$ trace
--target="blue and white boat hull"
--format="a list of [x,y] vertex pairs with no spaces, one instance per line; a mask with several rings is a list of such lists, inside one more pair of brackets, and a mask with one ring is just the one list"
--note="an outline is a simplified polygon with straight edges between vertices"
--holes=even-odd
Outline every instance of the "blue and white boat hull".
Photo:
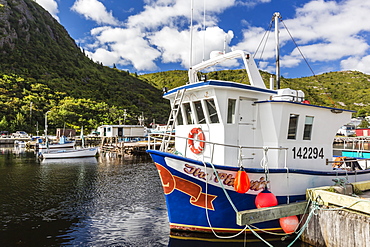
[[[317,187],[327,185],[334,185],[333,178],[347,178],[351,182],[363,180],[369,177],[370,170],[352,172],[337,170],[321,172],[317,171],[286,169],[270,169],[268,174],[269,182],[266,181],[264,169],[246,168],[251,184],[250,190],[246,194],[241,194],[234,191],[234,177],[239,168],[235,167],[218,166],[159,151],[148,150],[156,166],[160,176],[166,200],[170,227],[173,230],[199,231],[204,232],[214,231],[219,233],[236,232],[243,230],[246,226],[239,226],[236,222],[236,213],[232,205],[239,211],[255,209],[255,198],[267,185],[278,200],[279,205],[304,200],[307,188]],[[266,231],[282,231],[278,220],[255,224],[256,228]],[[215,170],[217,171],[220,182],[215,174]],[[230,199],[225,195],[225,190]]]

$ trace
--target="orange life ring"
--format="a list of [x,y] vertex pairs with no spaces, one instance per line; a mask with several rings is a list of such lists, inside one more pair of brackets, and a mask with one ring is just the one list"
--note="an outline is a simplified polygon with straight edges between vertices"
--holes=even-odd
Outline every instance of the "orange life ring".
[[[192,139],[188,139],[188,145],[191,151],[196,154],[199,154],[203,152],[205,145],[205,137],[203,131],[199,128],[194,128],[189,132],[188,137]],[[198,148],[195,147],[193,138],[194,140],[195,135],[197,135],[197,139],[200,140],[198,147]]]

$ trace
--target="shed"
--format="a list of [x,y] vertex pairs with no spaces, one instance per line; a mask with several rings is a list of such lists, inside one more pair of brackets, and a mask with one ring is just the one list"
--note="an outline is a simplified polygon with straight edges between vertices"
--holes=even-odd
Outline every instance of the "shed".
[[74,137],[76,136],[76,131],[75,129],[71,129],[57,128],[56,130],[56,134],[57,138],[60,138],[61,136]]
[[99,126],[97,131],[100,133],[99,136],[104,137],[144,137],[145,135],[145,127],[140,125],[101,125],[103,126]]

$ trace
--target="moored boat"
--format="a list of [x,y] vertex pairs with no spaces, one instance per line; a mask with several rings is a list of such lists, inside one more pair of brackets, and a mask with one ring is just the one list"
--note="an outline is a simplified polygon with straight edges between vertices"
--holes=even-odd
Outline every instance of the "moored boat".
[[75,146],[75,141],[69,141],[65,136],[61,136],[59,142],[57,143],[48,143],[48,141],[47,139],[47,143],[41,144],[40,142],[39,146],[39,149],[57,149],[74,148]]
[[[334,184],[332,180],[336,178],[345,178],[349,182],[370,180],[370,169],[358,170],[334,169],[329,161],[333,161],[333,140],[339,127],[349,122],[354,111],[310,104],[301,90],[267,88],[251,55],[243,51],[237,50],[212,58],[189,69],[189,83],[164,93],[164,97],[170,101],[172,108],[166,129],[171,130],[176,127],[176,135],[163,134],[161,138],[149,136],[149,144],[161,142],[160,150],[150,146],[148,151],[156,165],[162,184],[165,196],[171,230],[210,232],[220,233],[244,231],[248,228],[236,224],[236,212],[255,208],[259,206],[256,197],[267,190],[277,197],[277,204],[284,204],[305,200],[305,189]],[[250,85],[227,81],[208,79],[200,80],[197,75],[202,70],[225,61],[240,58],[245,67]],[[278,220],[254,224],[258,229],[265,231],[283,231]],[[246,191],[235,191],[236,175],[243,170],[247,172]]]
[[38,156],[44,159],[56,159],[75,158],[93,157],[97,155],[98,149],[98,148],[94,147],[96,148],[86,148],[67,150],[51,150],[44,152],[40,152]]

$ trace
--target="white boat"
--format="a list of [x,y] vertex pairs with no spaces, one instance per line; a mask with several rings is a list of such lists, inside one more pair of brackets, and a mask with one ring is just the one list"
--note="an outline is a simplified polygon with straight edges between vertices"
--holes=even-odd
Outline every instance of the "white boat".
[[75,146],[75,141],[68,141],[66,137],[65,136],[61,136],[59,142],[57,143],[49,143],[48,144],[48,140],[46,141],[47,143],[41,144],[40,142],[39,146],[39,149],[57,149],[74,148]]
[[[241,226],[236,223],[237,212],[261,207],[257,199],[265,193],[271,192],[277,199],[277,204],[285,204],[305,200],[306,189],[316,187],[334,184],[333,179],[340,178],[350,182],[370,180],[370,170],[353,170],[334,168],[330,161],[334,161],[332,143],[338,129],[350,121],[353,111],[331,107],[310,104],[301,90],[267,88],[251,54],[238,50],[212,58],[189,69],[189,81],[186,85],[175,88],[165,93],[164,98],[170,101],[172,108],[166,129],[176,129],[176,135],[163,134],[161,138],[150,135],[148,151],[156,165],[162,184],[166,199],[170,228],[172,230],[224,233],[250,231],[246,226]],[[239,57],[245,67],[250,85],[228,81],[208,79],[201,80],[196,76],[202,69]],[[283,231],[278,219],[255,224],[258,231]],[[246,171],[248,179],[241,181],[246,187],[242,191],[236,185],[236,175]],[[150,143],[161,143],[159,150],[154,146]]]
[[74,158],[93,157],[97,155],[98,149],[97,147],[93,148],[87,148],[68,150],[51,150],[44,152],[40,152],[38,156],[44,159],[57,159]]

